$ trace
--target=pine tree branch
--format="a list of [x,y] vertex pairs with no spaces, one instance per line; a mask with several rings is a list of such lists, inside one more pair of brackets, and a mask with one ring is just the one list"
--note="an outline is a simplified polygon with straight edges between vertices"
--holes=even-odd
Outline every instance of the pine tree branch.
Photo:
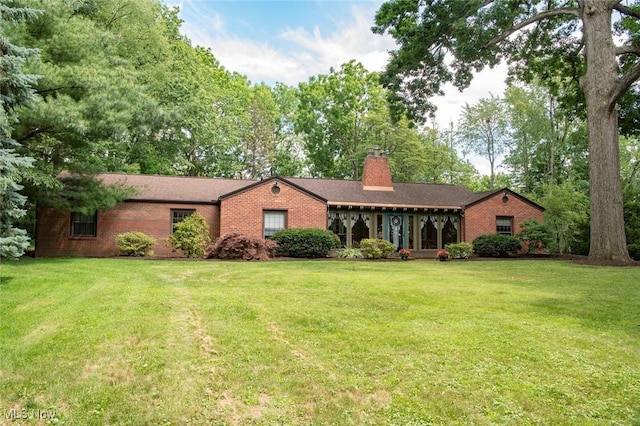
[[73,85],[69,86],[64,86],[60,87],[50,88],[39,90],[35,90],[34,93],[40,95],[44,95],[51,92],[56,92],[61,90],[74,89],[78,89],[83,88],[80,86]]

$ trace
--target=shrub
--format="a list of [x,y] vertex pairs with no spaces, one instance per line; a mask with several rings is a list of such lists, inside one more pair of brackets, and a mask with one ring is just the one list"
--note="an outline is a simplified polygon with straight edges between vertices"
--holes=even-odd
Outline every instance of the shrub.
[[171,236],[167,237],[166,243],[168,247],[172,247],[176,250],[182,250],[185,255],[191,258],[203,256],[206,247],[210,242],[209,231],[209,227],[204,217],[197,212],[190,215],[182,221],[176,224],[174,231]]
[[557,238],[554,230],[548,225],[542,224],[535,219],[532,219],[522,222],[520,226],[521,230],[516,236],[520,241],[524,243],[527,248],[527,253],[540,250],[545,251],[551,251],[555,250]]
[[345,248],[338,253],[338,257],[343,258],[364,258],[363,254],[360,249],[354,248]]
[[436,253],[436,259],[438,259],[441,261],[445,261],[450,259],[450,253],[445,249],[438,249]]
[[152,247],[156,245],[157,241],[152,237],[147,235],[142,232],[132,231],[116,235],[115,240],[116,240],[116,244],[121,254],[129,256],[151,256],[154,254]]
[[518,252],[521,247],[521,242],[516,238],[512,236],[499,234],[490,234],[477,237],[473,242],[473,250],[478,256],[485,257],[507,257]]
[[390,242],[385,240],[377,239],[363,239],[360,243],[360,249],[364,257],[369,259],[386,258],[390,255],[395,251],[395,246]]
[[328,230],[309,228],[292,228],[279,231],[273,235],[272,239],[277,242],[276,254],[299,258],[319,258],[326,257],[331,249],[340,247],[339,238],[332,232]]
[[452,259],[465,259],[469,257],[473,252],[473,247],[471,244],[464,242],[454,243],[446,244],[445,249],[449,252]]
[[231,233],[219,238],[215,242],[208,245],[205,251],[205,258],[233,259],[256,260],[267,260],[273,257],[276,249],[277,243],[274,241],[251,237],[238,233]]

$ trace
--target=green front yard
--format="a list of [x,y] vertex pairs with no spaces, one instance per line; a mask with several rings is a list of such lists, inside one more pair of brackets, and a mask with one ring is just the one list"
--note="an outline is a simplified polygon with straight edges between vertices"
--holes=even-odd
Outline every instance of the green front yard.
[[230,424],[377,424],[640,424],[640,268],[615,268],[575,265],[564,261],[384,262],[315,261],[285,262],[154,261],[121,259],[24,259],[17,262],[2,262],[0,275],[0,425],[20,416],[28,423],[46,424],[54,414],[57,424],[83,425],[88,424]]

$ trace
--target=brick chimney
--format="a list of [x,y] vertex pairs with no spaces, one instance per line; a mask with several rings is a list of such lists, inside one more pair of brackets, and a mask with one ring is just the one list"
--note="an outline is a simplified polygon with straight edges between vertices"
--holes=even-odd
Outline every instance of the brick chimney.
[[362,186],[363,190],[380,191],[394,191],[389,163],[387,158],[380,153],[380,148],[377,146],[370,150],[365,159],[362,176]]

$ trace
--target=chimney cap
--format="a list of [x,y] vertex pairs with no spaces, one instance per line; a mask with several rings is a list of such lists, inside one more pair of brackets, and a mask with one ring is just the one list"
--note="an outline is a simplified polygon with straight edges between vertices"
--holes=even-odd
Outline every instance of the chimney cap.
[[381,151],[380,146],[376,145],[374,146],[368,150],[368,155],[375,156],[373,157],[377,157],[381,156]]

